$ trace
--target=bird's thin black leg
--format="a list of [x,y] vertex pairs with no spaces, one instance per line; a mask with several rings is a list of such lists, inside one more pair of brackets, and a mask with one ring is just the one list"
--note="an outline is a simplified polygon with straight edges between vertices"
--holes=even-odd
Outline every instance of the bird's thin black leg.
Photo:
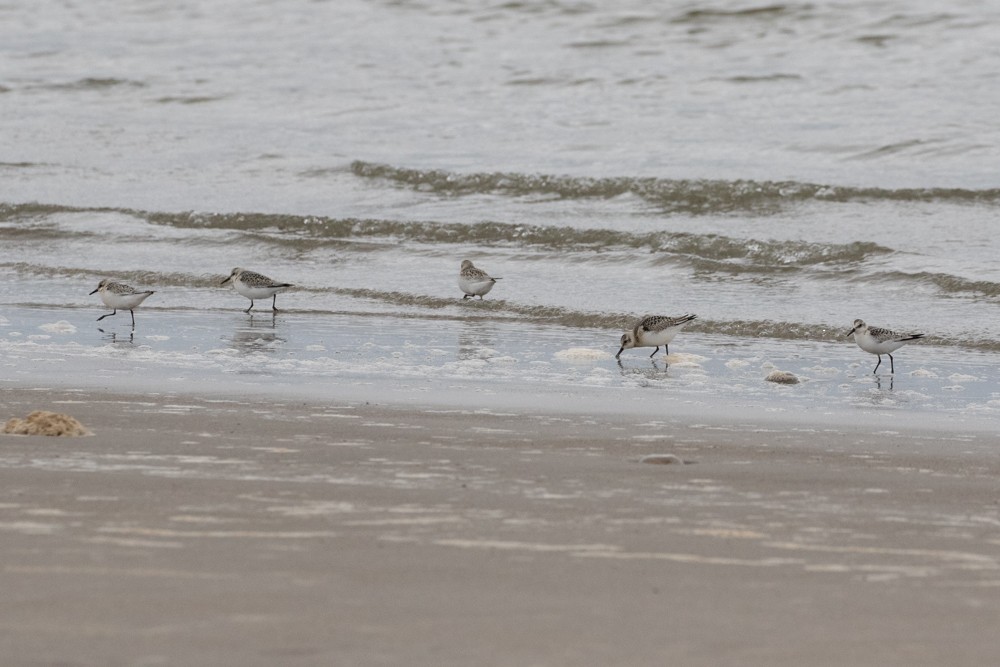
[[463,296],[463,300],[467,299],[473,296],[474,295],[466,294]]
[[873,374],[875,374],[881,362],[881,355],[877,355],[878,357],[878,362],[876,365],[875,369],[873,370]]
[[891,372],[892,373],[894,374],[894,362],[893,358],[891,354],[888,354],[889,358],[890,358]]
[[276,307],[276,294],[273,295],[272,308],[273,312],[278,312],[278,310]]
[[134,330],[135,325],[134,316],[134,311],[130,309],[130,313],[132,318],[132,327]]
[[253,300],[251,299],[250,307],[246,310],[244,312],[249,314],[251,310],[253,307]]
[[654,351],[650,356],[651,359],[659,350],[659,347],[657,346],[654,350]]
[[103,315],[96,320],[100,321],[109,316],[117,315],[116,314],[116,309],[114,309],[112,313]]

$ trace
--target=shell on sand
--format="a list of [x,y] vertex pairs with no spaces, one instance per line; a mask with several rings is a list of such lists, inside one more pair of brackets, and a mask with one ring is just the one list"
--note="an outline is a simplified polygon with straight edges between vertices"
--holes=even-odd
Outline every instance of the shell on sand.
[[24,419],[14,418],[8,420],[2,432],[6,434],[25,435],[66,436],[76,436],[93,435],[77,420],[70,415],[38,410],[31,413]]

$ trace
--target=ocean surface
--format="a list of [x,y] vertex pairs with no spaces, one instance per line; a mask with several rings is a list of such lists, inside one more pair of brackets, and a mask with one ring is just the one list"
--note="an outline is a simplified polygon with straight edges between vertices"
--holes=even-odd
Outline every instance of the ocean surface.
[[[593,384],[624,398],[648,388],[696,402],[711,397],[747,407],[905,409],[931,415],[994,417],[1000,410],[1000,242],[996,236],[1000,209],[1000,5],[979,2],[871,1],[830,3],[469,1],[95,0],[86,3],[39,0],[0,4],[0,369],[5,383],[135,385],[143,380],[298,389],[320,395],[331,383],[424,381],[441,390],[463,381],[560,391]],[[620,331],[643,314],[699,315],[671,345],[673,363],[651,362],[640,348],[614,361]],[[845,337],[854,320],[928,335],[896,352],[896,378],[872,378],[875,360]],[[280,314],[243,315],[249,302],[218,283],[237,265],[297,285],[277,298]],[[157,292],[137,312],[134,334],[126,314],[94,322],[106,310],[92,291],[105,276]],[[463,258],[503,278],[484,301],[463,301],[455,280]],[[804,383],[790,388],[761,384],[774,368],[797,373]]]

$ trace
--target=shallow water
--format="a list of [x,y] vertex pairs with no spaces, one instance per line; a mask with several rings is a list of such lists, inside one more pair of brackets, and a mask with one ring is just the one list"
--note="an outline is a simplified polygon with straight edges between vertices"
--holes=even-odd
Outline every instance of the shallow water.
[[[128,317],[77,326],[68,319],[66,310],[18,309],[18,322],[0,320],[3,386],[85,388],[141,393],[214,395],[223,398],[254,396],[332,402],[348,400],[421,405],[476,405],[486,409],[534,409],[543,412],[621,413],[647,417],[684,415],[716,422],[721,414],[752,419],[838,424],[867,422],[887,428],[926,426],[956,431],[992,429],[1000,409],[1000,388],[984,363],[987,354],[913,345],[896,352],[896,374],[871,375],[875,360],[848,342],[742,341],[729,336],[682,334],[672,343],[670,356],[650,359],[650,348],[628,350],[616,361],[617,338],[603,330],[489,319],[460,321],[361,314],[354,315],[202,313],[147,309],[133,332]],[[794,373],[800,384],[780,385],[764,380],[774,369]],[[69,313],[75,323],[87,311]]]
[[[0,337],[66,319],[90,353],[69,355],[76,364],[103,354],[91,320],[103,309],[90,291],[106,276],[158,292],[139,310],[137,335],[165,336],[141,358],[155,367],[179,339],[229,337],[248,325],[237,309],[247,302],[217,284],[237,265],[298,285],[277,299],[289,320],[309,323],[273,334],[298,355],[284,360],[281,373],[335,377],[342,369],[307,348],[336,327],[338,353],[406,341],[385,331],[417,331],[416,345],[454,359],[462,330],[495,329],[497,357],[517,360],[473,370],[434,359],[399,364],[400,372],[435,378],[464,373],[495,383],[570,347],[611,348],[621,329],[643,314],[698,314],[675,348],[706,358],[696,364],[718,380],[733,348],[745,350],[756,380],[764,359],[788,360],[820,350],[819,368],[839,368],[825,384],[861,382],[873,358],[843,339],[853,320],[928,334],[896,357],[942,360],[914,365],[938,377],[906,376],[928,395],[906,403],[928,413],[963,411],[962,394],[942,379],[958,374],[993,387],[1000,348],[1000,275],[995,224],[1000,199],[995,38],[1000,15],[979,3],[882,2],[770,5],[718,3],[416,3],[233,1],[157,3],[105,0],[77,6],[46,0],[0,7],[0,133],[0,314],[8,323]],[[604,361],[535,371],[547,387],[586,380],[626,389],[663,383],[652,369],[626,376]],[[455,275],[464,257],[503,279],[483,302],[462,302]],[[759,391],[748,383],[707,382],[705,392],[735,397]],[[33,338],[35,358],[63,359],[61,341]],[[976,391],[970,404],[991,411],[991,391]],[[829,390],[833,403],[865,403],[847,391]],[[673,366],[668,386],[698,383]],[[781,369],[817,376],[805,361]],[[368,354],[347,375],[381,359]],[[516,355],[506,340],[531,340]]]

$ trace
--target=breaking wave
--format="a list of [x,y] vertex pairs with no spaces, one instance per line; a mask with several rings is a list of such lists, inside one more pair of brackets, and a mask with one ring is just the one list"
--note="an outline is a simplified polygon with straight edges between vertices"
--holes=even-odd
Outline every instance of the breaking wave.
[[[492,222],[450,223],[244,213],[238,214],[168,213],[119,209],[114,211],[164,226],[258,232],[257,242],[307,247],[323,243],[338,244],[351,241],[520,247],[565,252],[590,253],[601,251],[642,251],[654,255],[653,262],[688,260],[705,269],[716,268],[728,271],[771,272],[821,265],[849,265],[892,253],[893,249],[871,242],[830,244],[791,240],[786,241],[735,238],[722,235],[664,231],[640,232]],[[0,221],[49,215],[56,212],[77,212],[89,210],[30,204],[0,206]],[[20,235],[36,234],[40,237],[67,232],[44,228],[18,229]],[[109,209],[88,209],[105,213]]]
[[666,212],[696,214],[716,214],[732,212],[764,213],[778,210],[790,203],[813,200],[835,202],[885,200],[918,202],[949,201],[960,203],[994,203],[1000,201],[1000,188],[977,190],[958,188],[912,188],[892,189],[868,187],[847,187],[790,181],[720,180],[698,179],[666,179],[651,177],[619,177],[593,178],[555,175],[494,172],[461,174],[447,171],[412,169],[383,164],[356,161],[351,164],[352,173],[361,178],[385,180],[398,185],[443,195],[501,194],[517,197],[544,195],[566,199],[605,198],[633,195]]

